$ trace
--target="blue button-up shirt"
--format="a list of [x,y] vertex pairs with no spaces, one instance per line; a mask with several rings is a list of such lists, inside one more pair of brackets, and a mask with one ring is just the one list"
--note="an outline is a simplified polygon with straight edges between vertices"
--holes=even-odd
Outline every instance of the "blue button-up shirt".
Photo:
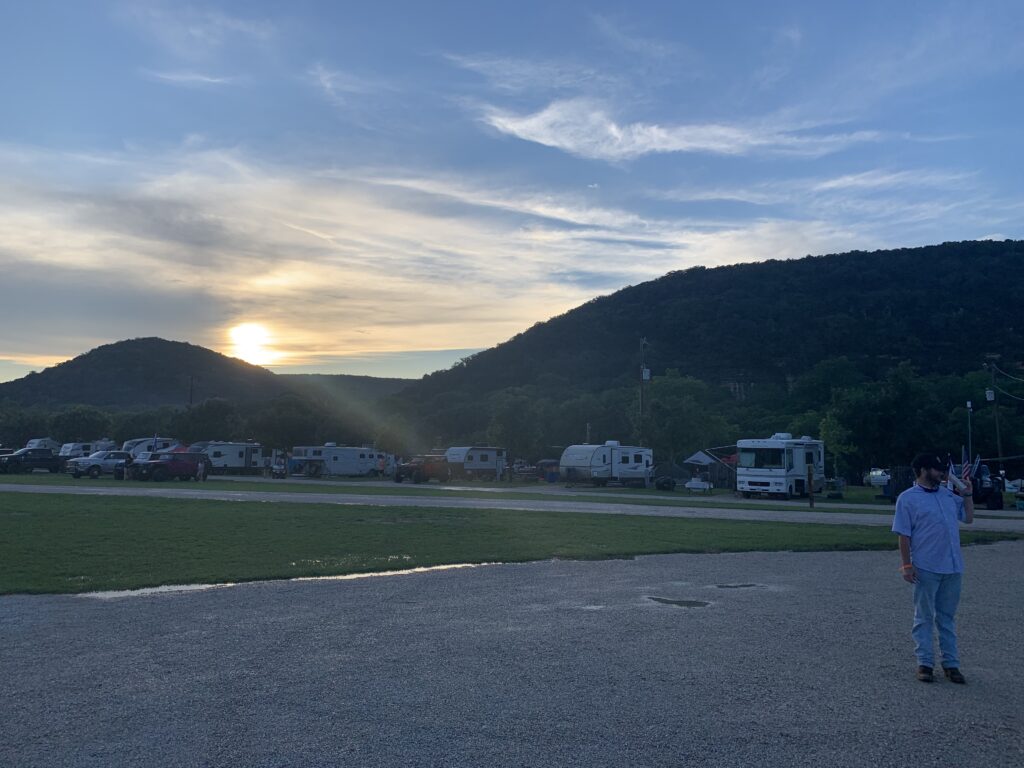
[[943,485],[932,493],[915,484],[898,496],[892,531],[910,538],[912,563],[917,568],[941,574],[961,573],[963,569],[959,533],[959,522],[965,519],[964,501]]

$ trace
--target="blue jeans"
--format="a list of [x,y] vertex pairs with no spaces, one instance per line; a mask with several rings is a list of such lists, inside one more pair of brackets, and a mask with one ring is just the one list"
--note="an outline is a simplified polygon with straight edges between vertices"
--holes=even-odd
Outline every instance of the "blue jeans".
[[917,580],[914,590],[915,616],[912,632],[918,664],[923,666],[934,667],[933,626],[937,627],[943,668],[958,668],[960,664],[956,638],[955,615],[960,600],[962,573],[942,574],[916,568]]

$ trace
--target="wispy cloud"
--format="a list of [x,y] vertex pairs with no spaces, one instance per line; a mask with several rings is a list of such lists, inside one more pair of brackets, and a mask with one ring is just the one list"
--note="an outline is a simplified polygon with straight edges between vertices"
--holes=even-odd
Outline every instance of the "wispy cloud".
[[237,78],[211,75],[193,71],[164,71],[142,70],[142,74],[147,78],[172,85],[197,87],[230,85],[238,82]]
[[328,68],[320,62],[309,69],[307,73],[311,80],[330,101],[339,106],[347,106],[350,102],[352,96],[373,94],[383,91],[392,90],[392,86],[382,80],[363,77],[347,72]]
[[627,23],[602,14],[591,14],[590,19],[592,27],[599,35],[618,49],[631,55],[651,59],[663,59],[673,56],[677,56],[688,51],[682,45],[676,42],[670,42],[650,36],[641,34],[627,28]]
[[881,133],[874,131],[858,131],[846,133],[817,133],[780,126],[752,122],[747,124],[703,123],[675,125],[663,125],[642,122],[618,123],[599,102],[582,99],[554,101],[538,112],[522,115],[494,108],[486,111],[482,119],[498,131],[528,141],[556,148],[581,157],[612,161],[627,160],[654,153],[706,153],[722,155],[774,154],[813,158],[839,151],[856,144],[881,140]]
[[624,80],[621,76],[605,72],[595,68],[570,61],[556,61],[482,55],[469,55],[447,54],[445,59],[456,66],[483,76],[495,89],[512,93],[528,92],[537,93],[556,91],[570,91],[575,92],[603,91],[623,86]]
[[233,39],[264,44],[275,36],[276,28],[270,21],[236,16],[214,9],[203,9],[155,2],[151,3],[133,3],[122,6],[120,13],[173,54],[184,59],[202,58],[220,49]]

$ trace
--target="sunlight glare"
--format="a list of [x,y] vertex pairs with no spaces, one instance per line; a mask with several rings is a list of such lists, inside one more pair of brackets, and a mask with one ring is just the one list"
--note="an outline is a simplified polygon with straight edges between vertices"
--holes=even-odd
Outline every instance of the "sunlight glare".
[[271,348],[271,335],[265,326],[255,323],[243,323],[229,329],[229,335],[233,345],[230,355],[255,365],[266,365],[274,362],[280,355]]

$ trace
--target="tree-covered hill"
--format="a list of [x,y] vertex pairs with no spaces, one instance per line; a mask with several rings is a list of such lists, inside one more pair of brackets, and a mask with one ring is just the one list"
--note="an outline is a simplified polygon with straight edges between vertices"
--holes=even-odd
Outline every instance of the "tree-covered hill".
[[54,406],[81,404],[107,408],[127,408],[186,405],[217,398],[240,404],[264,401],[293,393],[319,400],[342,399],[368,400],[396,392],[407,384],[409,380],[337,375],[277,375],[265,369],[193,344],[154,338],[140,338],[104,345],[65,362],[17,380],[0,384],[0,400],[19,405]]
[[[851,474],[869,465],[906,461],[913,446],[946,445],[957,451],[966,438],[965,400],[974,400],[980,451],[996,454],[992,409],[984,408],[985,356],[997,354],[1000,366],[1024,378],[1019,366],[1024,359],[1024,243],[983,241],[884,251],[860,252],[676,272],[595,300],[411,385],[391,404],[422,442],[489,440],[530,456],[556,455],[558,446],[590,439],[644,440],[665,457],[677,458],[699,448],[782,431],[827,436]],[[1004,455],[1024,446],[1015,400],[1004,395]],[[646,362],[653,375],[640,416],[639,387],[642,337],[647,339]]]
[[425,399],[442,392],[482,393],[556,378],[575,388],[599,390],[616,381],[637,379],[641,336],[649,342],[648,364],[656,375],[672,368],[707,382],[767,383],[788,381],[826,358],[844,356],[868,373],[881,373],[904,359],[925,373],[961,373],[978,368],[981,353],[994,352],[1024,360],[1024,313],[1021,306],[1024,281],[1024,243],[1018,241],[950,243],[920,248],[843,254],[680,271],[594,300],[414,384],[409,392]]

